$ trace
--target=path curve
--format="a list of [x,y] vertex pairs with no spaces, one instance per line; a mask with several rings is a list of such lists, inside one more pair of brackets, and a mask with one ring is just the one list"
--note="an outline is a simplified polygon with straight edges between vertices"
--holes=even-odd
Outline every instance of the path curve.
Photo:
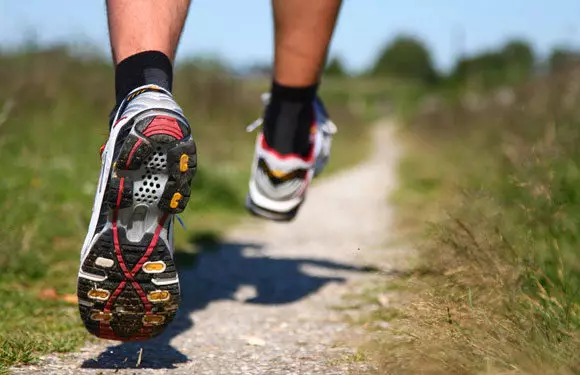
[[384,121],[373,129],[373,154],[366,162],[317,182],[310,190],[307,200],[296,220],[289,225],[251,220],[229,233],[218,250],[204,253],[194,269],[180,272],[183,300],[177,319],[160,338],[143,344],[122,344],[106,341],[88,345],[79,352],[62,357],[51,355],[44,357],[38,365],[15,369],[13,373],[40,374],[215,374],[274,375],[341,374],[348,373],[350,363],[339,359],[356,349],[338,341],[349,334],[343,315],[333,307],[341,304],[341,298],[355,282],[370,280],[374,272],[365,267],[385,260],[385,241],[393,212],[387,203],[387,194],[394,188],[398,150],[393,136],[395,127]]

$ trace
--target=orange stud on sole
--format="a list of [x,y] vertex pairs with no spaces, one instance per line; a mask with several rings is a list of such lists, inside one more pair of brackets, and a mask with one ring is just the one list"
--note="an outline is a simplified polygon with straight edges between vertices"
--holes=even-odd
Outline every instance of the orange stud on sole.
[[165,263],[162,261],[153,261],[151,262],[147,262],[143,264],[143,271],[147,273],[160,273],[165,271],[166,267]]
[[170,293],[167,291],[157,290],[149,293],[147,297],[149,301],[154,302],[164,302],[169,300],[170,298]]
[[153,325],[160,325],[164,323],[165,321],[165,316],[152,314],[148,314],[150,315],[145,315],[142,320],[144,324]]
[[179,201],[184,197],[178,192],[176,192],[173,196],[170,203],[170,208],[174,209],[178,207],[179,205]]
[[91,289],[87,294],[88,298],[104,301],[108,299],[110,295],[110,292],[106,290],[102,289]]
[[99,321],[103,321],[107,322],[111,320],[112,318],[112,314],[108,312],[96,311],[95,311],[91,313],[90,317],[92,320]]
[[179,168],[181,173],[187,172],[188,168],[189,156],[186,154],[182,154],[180,158]]

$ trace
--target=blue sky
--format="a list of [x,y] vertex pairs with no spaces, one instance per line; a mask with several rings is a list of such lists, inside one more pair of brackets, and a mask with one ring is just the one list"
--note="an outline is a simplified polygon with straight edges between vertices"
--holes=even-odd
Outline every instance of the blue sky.
[[[425,40],[432,52],[437,66],[443,69],[449,68],[459,52],[470,53],[500,44],[508,37],[523,37],[529,40],[540,54],[545,54],[552,46],[561,44],[580,46],[580,1],[576,0],[367,0],[345,0],[331,49],[331,55],[340,55],[351,70],[362,70],[371,63],[385,42],[402,32],[415,34]],[[214,55],[236,65],[270,61],[272,54],[271,10],[269,0],[193,0],[192,5],[178,54],[178,60],[191,56]],[[104,0],[20,0],[0,0],[0,45],[17,45],[33,32],[40,43],[63,41],[92,44],[105,53],[109,53]]]

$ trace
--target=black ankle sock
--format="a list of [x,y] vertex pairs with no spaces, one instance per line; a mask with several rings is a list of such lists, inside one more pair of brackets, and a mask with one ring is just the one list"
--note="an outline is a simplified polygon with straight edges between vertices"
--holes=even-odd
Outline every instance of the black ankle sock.
[[115,86],[117,106],[127,96],[130,91],[140,86],[148,84],[155,84],[171,92],[172,88],[173,74],[173,68],[170,60],[164,53],[157,51],[144,51],[131,56],[121,61],[117,66],[115,70]]
[[308,156],[311,148],[310,139],[310,132],[314,116],[313,102],[316,96],[318,84],[304,87],[289,87],[273,82],[272,85],[270,102],[266,109],[264,119],[264,136],[267,144],[281,154],[288,154],[295,153],[304,157]]

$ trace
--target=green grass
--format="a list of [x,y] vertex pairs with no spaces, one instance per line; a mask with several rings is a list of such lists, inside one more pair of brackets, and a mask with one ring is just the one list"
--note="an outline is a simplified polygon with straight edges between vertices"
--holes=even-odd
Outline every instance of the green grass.
[[378,364],[380,373],[413,374],[580,374],[580,193],[580,111],[579,69],[543,78],[515,90],[515,101],[507,106],[487,98],[479,110],[458,104],[416,114],[410,118],[401,135],[408,151],[400,166],[400,188],[392,198],[398,209],[398,232],[419,249],[419,263],[405,282],[406,306],[398,307],[399,314],[368,349]]
[[[0,309],[3,313],[0,323],[0,373],[12,365],[34,362],[41,353],[71,351],[90,338],[79,320],[76,304],[67,302],[60,297],[75,293],[80,248],[87,229],[100,165],[98,149],[108,136],[107,120],[114,98],[112,69],[108,63],[95,58],[76,58],[60,47],[49,50],[0,54],[0,161],[0,205],[2,213],[0,217]],[[176,228],[177,261],[183,266],[191,265],[198,247],[215,242],[221,232],[245,216],[243,205],[256,134],[247,134],[244,127],[261,115],[262,105],[258,95],[269,87],[233,78],[222,71],[203,69],[191,64],[184,64],[177,69],[174,93],[189,119],[198,145],[199,167],[188,209],[182,216],[187,229]],[[367,138],[364,123],[339,101],[331,100],[327,104],[339,128],[330,172],[352,165],[365,156]],[[40,293],[48,294],[48,298],[41,298]]]

